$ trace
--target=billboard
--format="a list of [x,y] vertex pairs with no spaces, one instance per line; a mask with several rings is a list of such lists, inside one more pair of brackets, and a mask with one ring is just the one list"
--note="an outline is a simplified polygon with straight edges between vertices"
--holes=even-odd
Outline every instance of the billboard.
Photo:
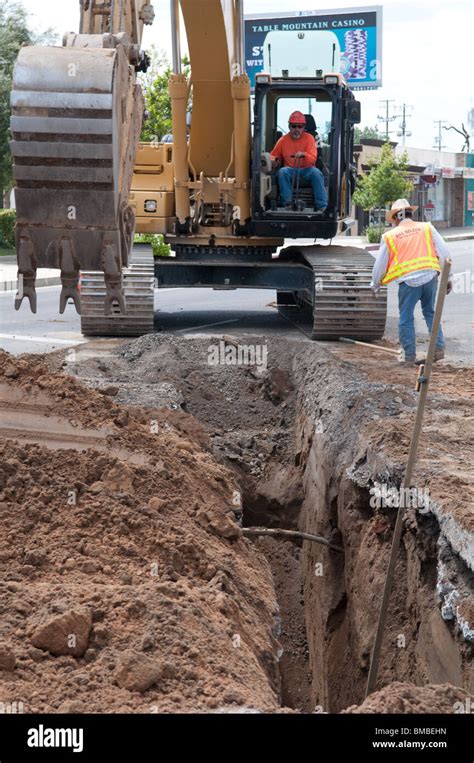
[[[352,89],[376,89],[382,86],[382,6],[365,6],[334,11],[305,11],[245,16],[245,66],[253,88],[256,74],[266,69],[272,61],[272,51],[283,46],[287,40],[287,64],[282,66],[292,76],[298,41],[306,41],[306,50],[310,47],[313,52],[312,68],[309,67],[307,76],[314,75],[316,69],[340,71]],[[330,36],[333,41],[332,55],[321,51]],[[295,69],[294,76],[302,75]]]

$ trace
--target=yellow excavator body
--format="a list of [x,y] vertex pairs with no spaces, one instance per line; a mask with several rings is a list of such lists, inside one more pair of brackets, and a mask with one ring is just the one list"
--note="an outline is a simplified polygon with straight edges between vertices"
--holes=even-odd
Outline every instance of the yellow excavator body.
[[[284,70],[256,76],[252,129],[251,86],[244,68],[244,27],[243,0],[171,0],[173,68],[169,83],[172,117],[172,143],[139,143],[145,104],[136,76],[150,63],[141,49],[143,29],[154,21],[153,7],[145,0],[81,0],[80,32],[65,34],[62,47],[23,47],[14,69],[11,124],[17,216],[16,230],[19,286],[14,305],[18,310],[25,297],[36,312],[35,278],[38,266],[61,269],[60,312],[71,300],[80,314],[84,334],[136,335],[153,330],[154,286],[208,286],[214,288],[275,288],[279,306],[313,310],[313,337],[332,338],[342,335],[366,339],[380,338],[385,324],[386,298],[384,291],[376,298],[370,292],[371,256],[352,247],[291,246],[274,255],[287,239],[330,239],[350,227],[353,127],[360,119],[360,107],[340,75],[316,70],[307,77],[290,77]],[[327,127],[313,173],[328,204],[316,207],[316,191],[300,187],[298,170],[290,204],[285,204],[270,154],[293,103],[312,98]],[[134,247],[134,233],[162,234],[173,250],[173,258],[154,258],[151,247]],[[181,71],[180,16],[184,21],[191,66],[189,79]],[[188,112],[193,111],[189,135]]]

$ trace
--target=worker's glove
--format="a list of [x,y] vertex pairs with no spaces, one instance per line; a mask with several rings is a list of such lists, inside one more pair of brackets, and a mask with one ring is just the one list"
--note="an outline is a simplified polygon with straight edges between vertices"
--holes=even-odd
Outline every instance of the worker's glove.
[[449,294],[451,293],[453,288],[453,284],[452,280],[449,280],[447,284],[446,293]]
[[378,285],[371,284],[370,287],[374,296],[378,296],[377,295],[380,289],[380,286]]

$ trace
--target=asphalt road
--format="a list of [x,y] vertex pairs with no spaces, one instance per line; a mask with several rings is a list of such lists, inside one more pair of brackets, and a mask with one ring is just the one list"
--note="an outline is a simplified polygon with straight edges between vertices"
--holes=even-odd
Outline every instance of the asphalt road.
[[[155,329],[168,333],[197,334],[281,334],[302,341],[307,341],[311,323],[305,319],[289,320],[279,315],[275,306],[275,292],[267,290],[214,291],[207,289],[165,289],[155,291]],[[0,346],[14,354],[29,352],[43,353],[67,346],[74,346],[85,341],[80,332],[79,318],[71,305],[62,317],[58,312],[60,286],[38,288],[38,312],[33,316],[25,302],[18,313],[13,308],[13,292],[0,293]],[[474,240],[467,240],[449,244],[453,262],[452,274],[464,274],[455,277],[455,292],[447,297],[443,318],[443,326],[447,340],[447,359],[456,362],[474,364],[473,330],[474,326]],[[389,301],[386,337],[398,341],[397,323],[398,319],[397,287],[392,285],[389,289]],[[427,347],[428,334],[418,305],[416,322],[420,353]]]

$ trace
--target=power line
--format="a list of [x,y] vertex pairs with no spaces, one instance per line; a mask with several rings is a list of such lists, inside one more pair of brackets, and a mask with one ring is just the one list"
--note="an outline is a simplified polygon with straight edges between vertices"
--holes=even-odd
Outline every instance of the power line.
[[394,103],[394,99],[385,99],[378,102],[382,105],[385,104],[385,115],[378,115],[377,120],[385,123],[385,135],[387,142],[389,139],[389,135],[394,131],[389,129],[389,124],[395,120],[396,116],[390,113],[391,108],[390,104]]
[[405,141],[406,137],[410,137],[412,134],[407,128],[407,119],[411,117],[413,109],[413,106],[408,105],[403,103],[401,107],[401,111],[397,114],[397,118],[401,118],[401,121],[399,125],[399,129],[397,132],[397,136],[402,138],[402,145],[405,146]]
[[443,126],[448,122],[445,120],[435,120],[433,124],[438,126],[438,135],[434,137],[434,144],[433,148],[437,149],[438,151],[442,151],[442,149],[446,147],[445,144],[442,144],[442,132]]

